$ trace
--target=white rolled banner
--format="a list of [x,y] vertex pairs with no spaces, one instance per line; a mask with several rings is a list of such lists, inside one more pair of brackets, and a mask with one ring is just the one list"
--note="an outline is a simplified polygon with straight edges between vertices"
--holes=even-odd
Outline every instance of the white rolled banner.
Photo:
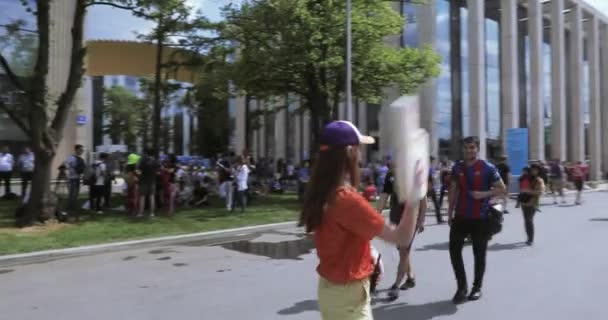
[[390,105],[391,141],[391,145],[393,152],[393,157],[392,162],[395,180],[395,190],[400,203],[416,203],[425,197],[427,192],[428,182],[430,151],[430,141],[429,134],[419,126],[420,120],[419,102],[417,97],[405,96],[398,99]]

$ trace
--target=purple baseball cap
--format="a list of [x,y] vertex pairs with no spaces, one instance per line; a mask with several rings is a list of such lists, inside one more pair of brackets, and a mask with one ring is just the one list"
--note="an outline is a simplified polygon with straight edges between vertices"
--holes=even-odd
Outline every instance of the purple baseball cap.
[[321,146],[326,148],[332,146],[346,146],[364,144],[374,144],[376,140],[372,137],[362,135],[358,129],[349,121],[333,121],[325,126],[321,134],[320,139]]

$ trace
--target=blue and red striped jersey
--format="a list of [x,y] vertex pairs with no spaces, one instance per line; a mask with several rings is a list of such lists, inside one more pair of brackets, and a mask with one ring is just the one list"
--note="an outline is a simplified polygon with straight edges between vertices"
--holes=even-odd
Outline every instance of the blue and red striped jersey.
[[501,180],[499,173],[494,165],[484,160],[478,160],[473,164],[468,166],[462,161],[457,162],[452,169],[452,179],[453,183],[458,183],[459,189],[459,194],[457,200],[455,215],[461,217],[468,219],[486,219],[490,206],[490,198],[475,200],[472,196],[472,191],[489,191],[495,183]]

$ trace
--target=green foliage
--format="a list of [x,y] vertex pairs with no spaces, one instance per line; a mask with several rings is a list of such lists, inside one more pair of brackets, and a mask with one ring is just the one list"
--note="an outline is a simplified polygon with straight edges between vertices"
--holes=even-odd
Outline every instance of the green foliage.
[[107,118],[108,122],[104,127],[103,132],[109,135],[113,142],[123,141],[127,146],[131,147],[135,146],[142,130],[142,123],[149,120],[146,110],[147,107],[143,100],[137,98],[134,94],[123,87],[119,86],[115,86],[105,91],[105,95],[103,112],[103,116]]
[[0,35],[0,53],[4,54],[7,58],[8,64],[12,67],[12,71],[19,77],[28,77],[32,75],[37,51],[37,43],[36,34],[26,29],[27,25],[24,20],[15,20],[5,26],[5,30],[4,34]]
[[[345,2],[334,0],[255,0],[244,3],[241,7],[227,6],[224,11],[226,21],[221,30],[222,35],[237,42],[239,55],[236,59],[233,77],[238,88],[256,96],[279,96],[289,92],[301,95],[307,103],[306,107],[326,118],[330,115],[328,109],[336,101],[342,100],[344,91],[345,57]],[[364,101],[375,102],[381,100],[384,89],[391,85],[398,85],[402,93],[414,93],[428,78],[438,75],[440,57],[428,48],[401,48],[385,44],[388,37],[400,34],[404,21],[388,2],[377,0],[354,0],[352,14],[353,54],[353,94]]]

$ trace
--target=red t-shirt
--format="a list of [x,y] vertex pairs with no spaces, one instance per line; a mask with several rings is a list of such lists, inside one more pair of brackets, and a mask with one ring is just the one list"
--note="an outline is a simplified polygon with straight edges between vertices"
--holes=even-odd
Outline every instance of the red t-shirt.
[[374,263],[371,251],[370,240],[380,234],[384,226],[384,218],[376,212],[366,199],[352,188],[342,188],[337,191],[336,199],[327,206],[321,225],[315,231],[314,238],[318,256],[320,261],[317,270],[320,276],[333,283],[342,284],[367,278],[373,272]]
[[374,185],[370,185],[366,187],[363,193],[364,198],[368,201],[372,201],[374,196],[376,195],[377,191],[376,187]]
[[530,189],[530,183],[528,178],[527,178],[520,180],[520,189]]

